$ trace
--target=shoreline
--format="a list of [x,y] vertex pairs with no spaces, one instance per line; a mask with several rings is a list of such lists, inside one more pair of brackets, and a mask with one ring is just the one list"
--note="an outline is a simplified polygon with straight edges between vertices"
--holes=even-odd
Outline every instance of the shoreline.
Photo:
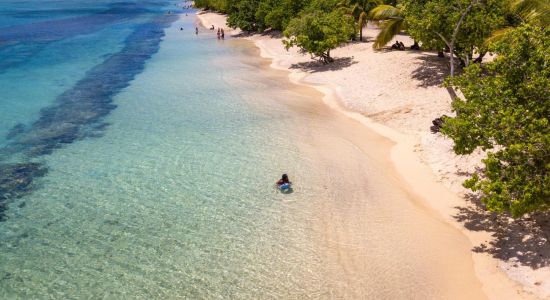
[[[415,107],[401,107],[403,103],[395,103],[394,107],[383,107],[378,111],[362,107],[353,101],[366,95],[350,96],[350,85],[358,85],[357,81],[350,83],[345,86],[336,81],[331,81],[340,70],[318,70],[313,67],[308,56],[300,55],[294,48],[287,52],[281,52],[280,39],[258,35],[244,37],[259,48],[261,57],[272,60],[270,66],[275,69],[289,72],[288,77],[292,83],[314,88],[323,94],[322,100],[327,106],[341,114],[361,124],[377,134],[390,140],[394,143],[388,156],[399,178],[416,197],[423,208],[432,211],[467,237],[473,247],[493,239],[487,231],[469,231],[455,217],[457,207],[468,205],[463,197],[465,190],[459,184],[464,180],[457,176],[452,177],[450,173],[455,173],[458,165],[467,170],[475,168],[483,154],[478,152],[471,158],[453,157],[449,152],[449,140],[430,134],[426,127],[426,135],[421,132],[423,124],[400,122],[395,120],[414,111]],[[471,251],[471,256],[474,262],[475,274],[483,286],[483,290],[490,299],[535,299],[535,295],[546,298],[544,289],[538,290],[521,274],[513,280],[503,269],[510,265],[506,262],[499,261],[486,253],[475,253]],[[356,59],[358,48],[372,47],[370,43],[357,43],[344,46],[334,51],[337,58],[343,55],[354,54],[342,69],[349,68]],[[205,27],[212,25],[225,28],[225,16],[215,13],[199,13],[198,18]],[[450,99],[443,88],[433,85],[426,88],[425,94],[441,100],[442,95],[447,97],[443,104],[450,107]],[[419,56],[424,54],[411,53],[406,52],[395,52],[395,57],[411,54]],[[241,31],[228,29],[228,36],[238,35]],[[404,91],[395,91],[399,97],[408,94]],[[319,75],[319,73],[331,73],[332,77]],[[426,150],[426,144],[437,149]],[[422,115],[421,123],[426,121],[426,116]],[[373,33],[372,30],[366,32],[366,36]],[[527,278],[534,282],[538,278]],[[356,90],[364,86],[354,86]],[[402,40],[406,38],[401,36],[397,39]]]

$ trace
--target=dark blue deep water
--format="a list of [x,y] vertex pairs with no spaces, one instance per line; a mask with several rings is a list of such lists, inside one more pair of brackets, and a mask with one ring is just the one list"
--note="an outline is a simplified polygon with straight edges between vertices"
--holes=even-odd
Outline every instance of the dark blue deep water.
[[113,103],[113,96],[129,85],[130,81],[143,70],[147,60],[158,51],[165,30],[177,17],[177,13],[183,12],[182,7],[171,1],[5,1],[0,4],[0,211],[0,221],[5,218],[5,210],[12,199],[21,197],[32,190],[34,178],[44,176],[49,168],[36,159],[77,140],[99,136],[108,125],[102,120],[116,107]]

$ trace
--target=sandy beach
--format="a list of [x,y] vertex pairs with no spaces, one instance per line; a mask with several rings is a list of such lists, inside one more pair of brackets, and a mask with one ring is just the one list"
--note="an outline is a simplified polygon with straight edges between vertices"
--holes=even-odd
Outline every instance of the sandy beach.
[[[444,114],[452,115],[450,106],[451,100],[446,89],[441,86],[446,72],[445,61],[432,52],[373,50],[371,42],[351,43],[332,51],[335,63],[323,66],[294,48],[286,52],[278,35],[246,35],[237,30],[227,28],[225,15],[207,12],[197,14],[204,27],[224,27],[229,38],[244,38],[253,42],[260,50],[260,56],[271,60],[271,68],[286,71],[291,82],[315,88],[323,94],[323,102],[342,116],[341,123],[346,119],[365,126],[376,135],[383,137],[379,142],[386,145],[388,163],[393,166],[395,174],[411,193],[416,204],[436,215],[456,229],[458,234],[467,237],[468,245],[459,251],[473,260],[473,269],[482,286],[483,293],[490,299],[529,299],[550,297],[550,269],[548,262],[550,251],[545,245],[545,241],[535,237],[542,232],[548,232],[535,217],[522,221],[520,227],[532,230],[531,234],[515,234],[518,225],[507,219],[484,212],[475,204],[475,197],[461,186],[468,173],[475,170],[484,154],[480,152],[467,156],[456,156],[452,150],[452,142],[440,134],[430,133],[431,121]],[[375,140],[375,136],[363,137],[350,133],[347,139],[361,149],[369,146],[361,143],[362,138]],[[371,41],[378,29],[369,27],[364,32],[364,38]],[[499,219],[501,226],[497,228],[484,223],[485,218]],[[395,38],[408,46],[413,43],[406,35]],[[463,294],[461,299],[472,299]],[[360,189],[358,180],[355,185]]]

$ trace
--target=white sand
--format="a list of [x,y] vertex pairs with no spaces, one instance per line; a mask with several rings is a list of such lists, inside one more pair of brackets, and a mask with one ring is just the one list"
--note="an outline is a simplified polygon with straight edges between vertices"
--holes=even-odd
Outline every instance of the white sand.
[[[458,213],[456,207],[469,207],[463,196],[466,190],[460,185],[466,177],[459,175],[473,170],[483,156],[481,152],[466,156],[456,156],[452,150],[452,142],[440,134],[432,134],[429,129],[432,120],[444,114],[452,115],[450,104],[451,100],[445,88],[441,87],[446,61],[429,52],[399,51],[373,51],[371,43],[355,43],[346,45],[331,52],[336,62],[325,67],[310,59],[309,55],[300,54],[296,48],[285,51],[280,39],[269,36],[255,35],[246,37],[260,48],[262,57],[272,59],[272,67],[289,71],[290,80],[298,84],[310,85],[326,94],[323,101],[331,107],[364,124],[376,132],[394,141],[395,145],[390,156],[403,180],[410,185],[411,190],[423,200],[425,205],[441,214],[443,218],[461,230],[470,240],[473,246],[490,243],[493,238],[489,232],[468,230],[453,217]],[[505,261],[492,258],[488,253],[472,253],[476,273],[482,282],[485,293],[492,299],[528,299],[532,297],[531,293],[541,298],[550,297],[550,267],[546,266],[535,269],[518,263],[513,258]],[[211,13],[200,13],[199,18],[205,27],[213,26],[226,28],[227,35],[239,35],[240,31],[227,28],[225,15]],[[363,36],[370,40],[377,34],[377,28],[367,28]],[[413,43],[406,35],[395,38],[408,46]]]

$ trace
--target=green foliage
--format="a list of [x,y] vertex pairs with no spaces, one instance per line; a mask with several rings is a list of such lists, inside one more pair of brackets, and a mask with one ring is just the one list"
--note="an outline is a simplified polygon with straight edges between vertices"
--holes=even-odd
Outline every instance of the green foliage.
[[377,36],[373,45],[373,48],[377,49],[381,48],[387,44],[398,34],[406,28],[406,23],[402,13],[400,9],[391,5],[385,5],[384,4],[373,8],[369,13],[370,20],[377,21],[381,29],[381,30]]
[[550,23],[550,1],[546,0],[511,0],[509,6],[511,11],[522,19],[522,21],[538,26],[547,27]]
[[307,13],[298,18],[292,19],[284,33],[285,38],[284,42],[287,49],[293,46],[298,46],[304,51],[309,53],[326,63],[331,62],[330,51],[345,42],[350,40],[350,37],[355,35],[355,27],[353,18],[340,10],[334,10],[331,12],[316,11],[312,13]]
[[308,1],[308,5],[304,8],[304,13],[309,13],[322,12],[329,13],[335,10],[340,10],[341,6],[340,7],[341,1],[342,0],[311,0],[313,1]]
[[238,1],[230,2],[229,7],[229,12],[227,22],[228,26],[235,28],[240,28],[246,31],[252,31],[262,29],[265,27],[263,20],[256,19],[256,14],[258,10],[259,6],[259,1],[255,0],[240,0]]
[[453,102],[453,108],[458,116],[446,119],[442,132],[455,140],[454,150],[459,154],[469,154],[478,147],[485,149],[493,149],[484,161],[485,167],[481,174],[475,175],[465,183],[466,187],[482,193],[484,202],[489,210],[500,212],[509,212],[515,217],[534,211],[550,209],[550,125],[548,119],[550,115],[550,30],[525,24],[506,33],[504,37],[490,47],[497,55],[495,61],[483,67],[476,63],[465,69],[464,74],[450,79],[449,84],[460,89],[466,99],[457,98]]
[[201,7],[209,10],[213,10],[218,11],[224,13],[226,13],[228,9],[228,0],[195,0],[194,3],[195,7]]
[[507,0],[506,6],[507,10],[506,27],[496,30],[486,41],[486,45],[497,41],[515,27],[520,25],[523,23],[528,23],[532,25],[543,27],[548,27],[550,24],[550,1],[546,0]]
[[256,15],[256,20],[262,20],[262,23],[268,28],[279,30],[284,30],[292,18],[298,15],[304,8],[309,1],[303,0],[261,0]]
[[485,40],[497,29],[502,27],[505,23],[505,1],[499,0],[414,0],[402,0],[402,10],[408,26],[407,30],[410,35],[421,42],[425,48],[440,49],[453,46],[454,53],[464,66],[469,65],[474,52],[483,52]]
[[360,40],[361,42],[363,39],[363,26],[367,25],[369,13],[372,9],[379,5],[383,4],[383,0],[348,0],[347,6],[350,8],[351,13],[355,19],[359,30]]

